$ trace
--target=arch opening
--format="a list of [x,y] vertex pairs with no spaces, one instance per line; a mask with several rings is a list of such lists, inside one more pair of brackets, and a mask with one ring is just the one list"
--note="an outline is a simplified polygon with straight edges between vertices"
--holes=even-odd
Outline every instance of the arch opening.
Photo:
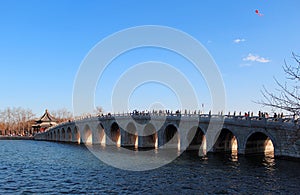
[[238,153],[238,142],[236,137],[230,130],[226,129],[222,129],[213,147],[213,151],[216,152],[218,152],[229,153],[233,155],[237,155]]
[[121,135],[119,125],[115,122],[111,125],[110,132],[110,137],[113,142],[115,142],[118,147],[120,147],[121,143]]
[[65,129],[63,127],[61,131],[61,136],[60,141],[65,141],[66,137]]
[[141,143],[140,142],[140,147],[147,148],[157,148],[158,146],[158,138],[156,130],[154,126],[150,123],[149,123],[144,127],[143,132],[144,136],[140,136],[139,138]]
[[180,140],[179,133],[177,129],[174,125],[171,124],[169,125],[165,128],[163,139],[164,146],[166,146],[168,148],[178,148],[176,149],[180,150]]
[[69,127],[67,128],[67,132],[66,141],[68,142],[72,141],[72,135],[71,128]]
[[61,137],[61,132],[59,128],[57,131],[56,141],[60,141]]
[[188,150],[197,150],[199,156],[205,156],[207,154],[207,150],[206,139],[205,135],[201,129],[202,128],[197,127],[193,127],[188,133],[187,138],[190,144],[189,145],[187,149]]
[[261,132],[255,132],[257,133],[253,133],[247,140],[245,148],[245,154],[248,155],[263,155],[271,157],[274,157],[275,148],[273,142],[270,138],[270,137],[265,134]]
[[55,130],[53,133],[53,141],[57,141],[57,134]]
[[128,124],[125,131],[124,132],[124,137],[122,145],[125,146],[131,147],[138,148],[138,138],[136,126],[135,126],[132,122]]

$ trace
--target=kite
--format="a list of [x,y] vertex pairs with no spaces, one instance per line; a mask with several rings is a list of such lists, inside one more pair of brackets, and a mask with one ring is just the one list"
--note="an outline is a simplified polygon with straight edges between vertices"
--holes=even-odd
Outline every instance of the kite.
[[264,15],[260,13],[259,10],[256,9],[255,12],[258,16],[262,16]]

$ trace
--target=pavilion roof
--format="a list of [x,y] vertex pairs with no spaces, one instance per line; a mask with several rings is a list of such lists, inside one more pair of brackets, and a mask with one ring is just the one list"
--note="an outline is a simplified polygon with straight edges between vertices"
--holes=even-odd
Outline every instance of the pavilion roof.
[[56,122],[57,120],[49,113],[47,109],[46,108],[45,112],[40,119],[35,122],[41,122],[39,123],[44,122]]

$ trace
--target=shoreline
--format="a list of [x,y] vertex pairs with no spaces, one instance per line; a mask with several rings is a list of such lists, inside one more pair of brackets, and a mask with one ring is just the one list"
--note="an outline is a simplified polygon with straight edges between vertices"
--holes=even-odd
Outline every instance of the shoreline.
[[34,137],[32,136],[33,137],[25,136],[0,136],[0,140],[34,140]]

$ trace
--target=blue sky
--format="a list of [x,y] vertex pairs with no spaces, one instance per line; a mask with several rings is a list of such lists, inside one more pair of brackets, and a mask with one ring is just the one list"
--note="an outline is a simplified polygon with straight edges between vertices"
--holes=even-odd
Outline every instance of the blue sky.
[[[0,100],[0,109],[10,106],[30,108],[39,115],[47,108],[52,111],[63,107],[72,110],[72,96],[74,80],[78,71],[80,64],[91,48],[104,38],[120,30],[140,25],[163,25],[178,29],[187,33],[194,37],[204,45],[216,62],[222,74],[227,96],[227,111],[244,111],[252,110],[256,113],[261,109],[266,109],[252,102],[262,98],[260,91],[263,85],[272,90],[276,87],[273,80],[274,75],[279,81],[284,81],[282,66],[285,60],[292,63],[291,52],[300,53],[299,49],[300,41],[299,13],[300,2],[296,0],[281,1],[277,0],[219,1],[215,0],[199,1],[73,1],[60,0],[44,1],[15,1],[0,1],[0,87],[1,91]],[[96,100],[95,104],[103,107],[106,112],[111,111],[110,100],[110,93],[119,75],[129,67],[140,62],[152,60],[164,61],[173,65],[184,73],[194,85],[199,97],[199,101],[205,105],[204,111],[209,109],[210,97],[203,78],[191,68],[184,68],[190,63],[175,54],[159,49],[149,48],[127,53],[121,56],[111,64],[99,82],[95,94]],[[178,105],[175,94],[164,86],[153,83],[149,83],[138,88],[132,95],[129,108],[148,109],[151,102],[161,102],[169,109],[175,109]],[[254,13],[257,8],[263,15],[262,17]]]

